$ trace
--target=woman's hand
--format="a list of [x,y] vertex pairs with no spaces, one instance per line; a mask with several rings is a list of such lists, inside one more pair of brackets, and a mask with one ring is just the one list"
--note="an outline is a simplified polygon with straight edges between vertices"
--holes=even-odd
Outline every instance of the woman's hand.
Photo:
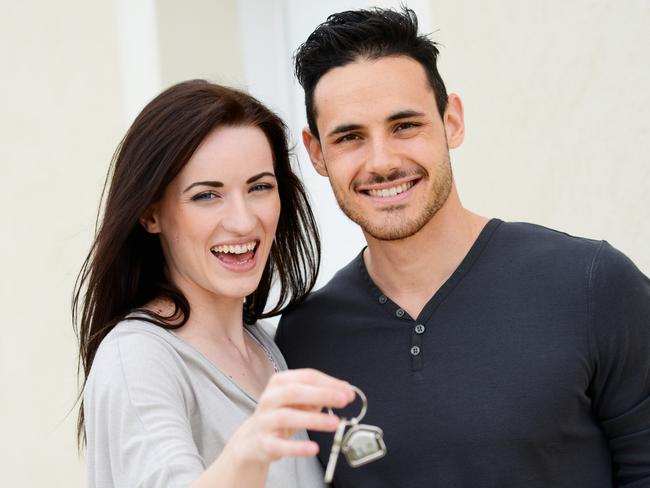
[[324,407],[341,408],[354,400],[356,394],[347,383],[312,369],[283,371],[273,375],[261,396],[254,414],[241,425],[228,442],[220,455],[193,484],[191,488],[212,488],[216,486],[238,486],[242,488],[262,488],[266,482],[270,463],[285,456],[312,456],[318,453],[318,445],[312,441],[289,439],[297,432],[304,429],[329,432],[336,431],[339,420],[336,416],[320,412]]
[[318,446],[314,441],[289,439],[297,432],[304,429],[327,432],[335,432],[339,421],[338,417],[321,411],[324,407],[341,408],[354,400],[355,394],[347,383],[312,369],[302,369],[281,372],[273,375],[261,396],[254,414],[240,427],[228,443],[234,455],[243,462],[256,464],[260,466],[266,465],[285,456],[312,456],[318,453]]

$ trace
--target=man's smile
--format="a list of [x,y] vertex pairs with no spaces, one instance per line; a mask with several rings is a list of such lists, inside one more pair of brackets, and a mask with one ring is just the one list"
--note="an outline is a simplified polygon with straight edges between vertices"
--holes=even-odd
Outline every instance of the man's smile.
[[365,185],[357,187],[358,192],[370,198],[373,202],[380,203],[394,203],[406,199],[413,192],[411,191],[421,180],[422,176],[416,176],[395,181],[391,181],[379,184]]

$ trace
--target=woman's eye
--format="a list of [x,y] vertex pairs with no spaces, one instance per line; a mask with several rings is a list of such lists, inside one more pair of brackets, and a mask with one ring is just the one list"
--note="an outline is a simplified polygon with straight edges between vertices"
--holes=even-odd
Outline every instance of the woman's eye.
[[202,192],[192,197],[192,201],[208,201],[218,197],[217,196],[214,192]]
[[261,183],[253,186],[250,190],[252,192],[256,192],[268,190],[272,189],[275,187],[270,183]]

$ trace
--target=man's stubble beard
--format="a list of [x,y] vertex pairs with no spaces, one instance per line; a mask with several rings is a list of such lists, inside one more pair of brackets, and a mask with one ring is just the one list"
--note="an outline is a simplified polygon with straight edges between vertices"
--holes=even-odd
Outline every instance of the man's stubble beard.
[[[408,219],[399,215],[402,206],[398,205],[384,209],[388,221],[383,224],[374,223],[369,220],[356,208],[348,202],[342,192],[332,186],[338,205],[347,217],[361,227],[363,231],[377,240],[390,241],[405,239],[419,232],[435,215],[443,206],[449,197],[453,182],[453,178],[450,161],[448,152],[433,178],[433,183],[422,210],[414,218]],[[433,177],[429,174],[421,179],[417,185],[423,184],[428,179]]]

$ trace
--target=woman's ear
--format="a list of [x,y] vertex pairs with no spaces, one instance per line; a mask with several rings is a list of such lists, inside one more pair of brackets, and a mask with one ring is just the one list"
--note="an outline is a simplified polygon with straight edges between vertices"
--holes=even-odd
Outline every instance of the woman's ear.
[[159,213],[157,204],[152,204],[145,212],[140,218],[139,221],[143,228],[149,233],[156,234],[161,232]]

